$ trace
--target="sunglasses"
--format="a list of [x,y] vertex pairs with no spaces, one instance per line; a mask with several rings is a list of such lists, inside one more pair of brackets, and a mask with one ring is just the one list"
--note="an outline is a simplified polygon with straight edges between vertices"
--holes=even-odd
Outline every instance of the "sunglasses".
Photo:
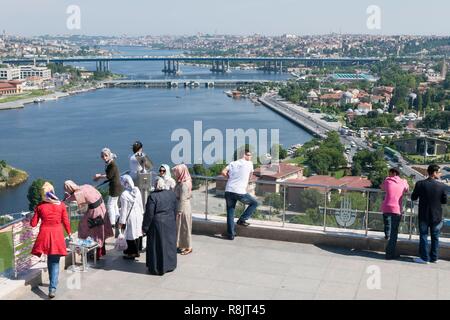
[[164,169],[160,169],[159,172],[166,172],[166,170]]

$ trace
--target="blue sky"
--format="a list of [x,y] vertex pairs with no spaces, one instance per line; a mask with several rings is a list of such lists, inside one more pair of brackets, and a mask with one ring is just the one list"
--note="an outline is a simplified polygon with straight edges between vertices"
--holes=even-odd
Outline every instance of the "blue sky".
[[[450,1],[446,0],[411,1],[401,0],[345,0],[341,1],[321,0],[308,1],[296,0],[175,0],[168,1],[142,0],[119,1],[115,0],[0,0],[1,15],[0,30],[5,30],[9,34],[31,35],[52,34],[123,35],[151,35],[170,34],[175,35],[203,33],[236,34],[252,34],[256,33],[268,35],[295,34],[301,35],[312,34],[324,34],[332,32],[380,34],[391,34],[450,35]],[[69,30],[65,24],[69,16],[65,11],[69,5],[78,5],[81,11],[81,30]],[[378,5],[381,10],[381,30],[369,30],[366,24],[368,17],[366,10],[371,5]]]

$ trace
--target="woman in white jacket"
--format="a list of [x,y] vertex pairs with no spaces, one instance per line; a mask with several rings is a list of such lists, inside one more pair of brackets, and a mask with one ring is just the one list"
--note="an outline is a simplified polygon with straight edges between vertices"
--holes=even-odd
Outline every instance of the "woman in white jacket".
[[124,252],[124,259],[133,259],[139,256],[139,251],[140,243],[142,240],[142,230],[143,216],[144,212],[140,190],[136,187],[134,185],[132,178],[128,175],[121,176],[121,183],[125,190],[120,197],[120,202],[121,206],[120,211],[119,227],[124,231],[125,238],[127,241],[128,248]]

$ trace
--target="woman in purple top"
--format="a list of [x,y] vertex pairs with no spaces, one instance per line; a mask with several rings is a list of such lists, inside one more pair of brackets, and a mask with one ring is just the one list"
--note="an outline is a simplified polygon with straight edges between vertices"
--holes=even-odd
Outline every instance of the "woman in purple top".
[[408,182],[400,177],[400,171],[396,168],[391,168],[389,171],[389,175],[385,180],[380,188],[386,192],[384,200],[381,209],[383,213],[385,239],[389,241],[386,247],[386,260],[398,259],[399,255],[395,253],[398,234],[398,230],[401,219],[402,211],[402,201],[404,193],[408,192]]

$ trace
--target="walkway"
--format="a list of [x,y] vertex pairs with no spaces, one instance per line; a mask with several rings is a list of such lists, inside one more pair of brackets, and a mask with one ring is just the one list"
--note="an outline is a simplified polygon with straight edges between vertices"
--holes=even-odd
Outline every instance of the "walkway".
[[[178,256],[178,269],[161,277],[146,274],[145,253],[137,262],[123,260],[118,252],[109,251],[106,259],[100,262],[86,273],[71,273],[65,270],[60,277],[60,283],[56,299],[235,299],[381,299],[450,299],[450,262],[441,260],[438,264],[420,265],[411,262],[411,258],[404,258],[400,261],[385,261],[382,254],[370,252],[357,252],[338,248],[320,247],[304,244],[238,237],[233,242],[217,237],[193,235],[194,252],[187,256]],[[43,285],[26,294],[23,299],[46,299],[47,285]],[[374,277],[380,275],[379,282]]]

